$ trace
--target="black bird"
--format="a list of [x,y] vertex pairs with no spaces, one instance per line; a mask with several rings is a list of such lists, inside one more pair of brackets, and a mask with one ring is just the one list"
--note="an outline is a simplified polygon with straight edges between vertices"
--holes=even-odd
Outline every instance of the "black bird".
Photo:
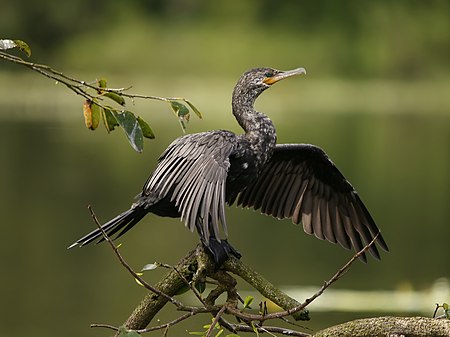
[[[333,243],[338,243],[345,248],[359,251],[379,233],[377,226],[355,190],[336,167],[323,150],[313,145],[305,144],[276,144],[276,132],[272,121],[264,114],[254,109],[254,102],[258,96],[276,82],[292,76],[306,73],[303,68],[285,71],[268,68],[255,68],[243,74],[235,87],[232,98],[232,112],[245,133],[240,135],[224,130],[218,130],[182,136],[171,143],[159,158],[159,164],[149,178],[131,208],[117,216],[102,226],[107,235],[119,237],[128,231],[149,212],[166,217],[179,217],[191,231],[197,230],[201,241],[210,252],[219,266],[232,254],[239,258],[240,254],[223,237],[227,237],[227,226],[225,216],[225,204],[232,205],[237,199],[237,205],[252,208],[279,219],[291,218],[294,224],[302,223],[305,232]],[[96,229],[68,247],[83,246],[96,240],[103,241],[101,230]],[[389,249],[380,233],[375,241],[384,251]],[[381,259],[376,245],[372,245],[368,251],[376,258]],[[361,255],[362,260],[366,262],[366,255]]]

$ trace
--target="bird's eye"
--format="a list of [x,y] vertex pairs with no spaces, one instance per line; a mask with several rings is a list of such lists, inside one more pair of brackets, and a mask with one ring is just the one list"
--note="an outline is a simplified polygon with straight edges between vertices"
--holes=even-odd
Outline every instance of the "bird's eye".
[[268,70],[265,74],[264,73],[265,77],[269,78],[273,76],[274,75],[273,72],[269,71]]

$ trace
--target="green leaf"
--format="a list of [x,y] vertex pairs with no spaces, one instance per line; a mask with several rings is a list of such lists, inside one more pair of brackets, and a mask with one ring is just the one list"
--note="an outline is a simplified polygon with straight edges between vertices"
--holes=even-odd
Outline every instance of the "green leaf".
[[27,43],[21,40],[2,39],[1,41],[0,39],[0,50],[6,50],[16,48],[20,50],[26,54],[29,58],[31,55],[31,49]]
[[104,124],[108,132],[113,131],[117,125],[118,127],[119,125],[119,124],[116,118],[112,112],[112,111],[108,109],[103,109]]
[[446,319],[450,319],[450,308],[448,304],[447,303],[443,303],[442,308],[443,306],[444,312]]
[[183,132],[185,133],[186,132],[186,128],[187,128],[185,123],[183,119],[181,118],[180,117],[179,122]]
[[16,47],[23,52],[29,57],[31,56],[31,49],[27,43],[21,40],[14,40],[15,44],[16,42]]
[[119,104],[123,106],[125,106],[125,99],[120,94],[113,92],[104,92],[103,96],[107,97]]
[[144,284],[137,278],[134,279],[137,284],[143,287],[144,287]]
[[176,295],[181,295],[187,292],[191,289],[189,285],[185,284],[181,287],[180,287],[176,293]]
[[203,293],[206,289],[206,282],[200,281],[196,281],[194,285],[196,289],[197,289],[199,293]]
[[100,122],[100,119],[104,112],[102,111],[105,110],[94,102],[91,102],[92,121],[91,130],[95,130],[98,126]]
[[171,106],[173,110],[177,115],[179,117],[183,117],[189,115],[189,109],[183,104],[179,102],[175,101],[170,101]]
[[145,271],[153,270],[159,267],[160,265],[160,264],[156,262],[151,264],[146,264],[141,270],[142,272]]
[[129,111],[125,111],[121,113],[116,112],[112,111],[113,114],[119,124],[124,130],[128,140],[131,145],[135,151],[139,152],[139,153],[143,151],[143,133],[135,115]]
[[189,116],[189,109],[183,104],[179,102],[175,101],[169,101],[171,107],[179,119],[179,123],[184,133],[186,129],[186,124],[184,123],[189,121],[190,114]]
[[243,308],[244,306],[244,310],[246,308],[250,308],[250,306],[254,299],[252,296],[247,296],[244,301]]
[[[97,90],[99,95],[100,94],[105,97],[107,97],[117,103],[123,106],[125,106],[125,100],[123,96],[119,93],[109,91]],[[107,80],[103,78],[98,80],[97,81],[97,86],[100,88],[107,88]]]
[[259,337],[259,332],[253,321],[251,323],[252,328],[255,333],[257,337]]
[[186,100],[185,101],[196,115],[201,119],[202,119],[202,114],[190,101]]
[[224,329],[220,329],[215,336],[216,337],[218,337],[223,333]]
[[154,139],[155,137],[154,133],[152,129],[148,123],[144,121],[141,117],[138,116],[137,119],[140,126],[142,130],[143,134],[143,136],[150,139]]
[[107,86],[107,80],[103,78],[98,80],[97,79],[97,83],[98,87],[102,88],[106,88]]

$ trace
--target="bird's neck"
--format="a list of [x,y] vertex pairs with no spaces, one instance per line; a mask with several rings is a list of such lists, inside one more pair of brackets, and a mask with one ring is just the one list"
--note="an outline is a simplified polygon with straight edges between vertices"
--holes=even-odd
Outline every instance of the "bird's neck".
[[253,105],[255,100],[243,101],[238,100],[234,96],[233,103],[233,113],[236,119],[245,132],[244,138],[247,140],[254,151],[260,153],[264,162],[269,158],[276,143],[276,131],[273,122],[264,114],[255,110]]

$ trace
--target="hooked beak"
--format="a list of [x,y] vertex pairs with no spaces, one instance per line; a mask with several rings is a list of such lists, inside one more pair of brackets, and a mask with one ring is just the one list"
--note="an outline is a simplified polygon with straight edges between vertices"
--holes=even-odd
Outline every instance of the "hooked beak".
[[295,69],[281,72],[271,77],[268,77],[262,81],[266,84],[271,85],[283,79],[293,76],[303,74],[307,75],[306,74],[306,70],[302,67]]

